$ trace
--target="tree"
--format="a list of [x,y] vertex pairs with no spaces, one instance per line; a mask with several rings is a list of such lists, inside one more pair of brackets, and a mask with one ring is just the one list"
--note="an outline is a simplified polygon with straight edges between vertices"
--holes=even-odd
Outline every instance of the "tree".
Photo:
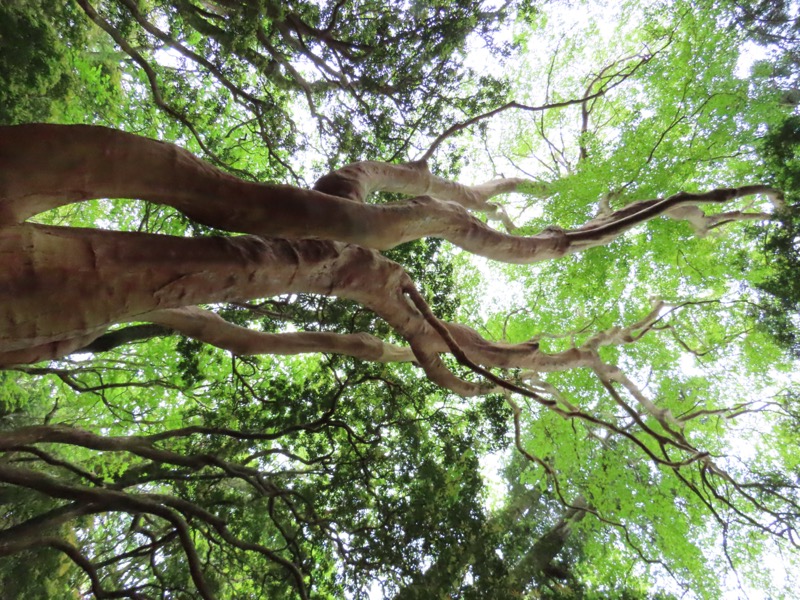
[[49,120],[58,121],[81,120],[95,111],[110,112],[110,106],[120,98],[109,81],[116,72],[111,61],[112,53],[97,32],[81,19],[77,8],[71,3],[56,2],[51,0],[34,0],[27,2],[9,0],[0,4],[0,48],[2,55],[0,66],[1,87],[0,98],[0,124]]
[[[781,392],[768,399],[741,399],[736,388],[665,366],[692,357],[706,370],[729,369],[740,356],[767,387],[782,359],[771,338],[755,330],[747,288],[735,302],[725,296],[733,275],[713,257],[726,254],[726,231],[740,221],[765,221],[785,205],[782,192],[766,183],[728,184],[756,163],[744,144],[755,141],[757,119],[782,114],[775,102],[751,96],[745,82],[720,76],[737,56],[736,45],[721,51],[726,13],[718,9],[691,14],[678,2],[645,14],[643,32],[627,39],[636,52],[596,53],[605,63],[581,77],[558,69],[576,63],[580,45],[566,44],[545,68],[550,87],[540,103],[524,97],[501,103],[486,79],[471,83],[491,93],[471,104],[450,62],[470,28],[402,55],[403,86],[394,87],[392,74],[373,80],[405,36],[453,17],[433,4],[414,6],[408,22],[370,5],[364,30],[351,29],[360,7],[339,2],[327,13],[302,5],[283,8],[261,3],[107,3],[113,22],[82,0],[78,4],[143,71],[155,102],[216,166],[175,145],[103,126],[48,124],[13,125],[0,130],[1,364],[7,367],[0,476],[6,512],[0,554],[36,557],[12,562],[3,582],[36,572],[41,597],[74,584],[99,596],[291,597],[365,595],[377,585],[398,598],[603,595],[646,597],[655,576],[667,574],[699,597],[719,594],[702,537],[722,540],[718,559],[751,578],[757,539],[796,544],[796,465],[788,440],[797,424],[796,395]],[[269,155],[289,174],[290,138],[270,138],[263,123],[291,110],[293,100],[274,100],[274,113],[252,94],[248,77],[278,73],[271,85],[304,99],[317,120],[321,141],[341,131],[329,161],[374,148],[393,162],[357,161],[326,173],[308,187],[258,182],[231,138],[238,113],[191,114],[176,94],[165,101],[155,39],[209,72],[216,83],[206,87],[173,77],[194,98],[228,94],[252,113]],[[525,140],[541,139],[547,173],[464,186],[432,173],[427,161],[465,130],[511,112],[533,117],[510,125],[539,134],[502,140],[510,163],[520,160]],[[455,270],[470,272],[438,239],[494,261],[522,265],[505,273],[543,296],[535,313],[489,315],[482,336],[455,303]],[[140,231],[88,229],[31,222],[37,215],[104,198],[136,198],[149,206],[124,217]],[[489,513],[482,503],[481,457],[505,446],[507,429],[517,454],[506,469],[511,486],[501,508]],[[719,428],[735,432],[736,419],[765,430],[760,443],[776,442],[773,455],[738,456]],[[427,84],[442,90],[398,139],[387,106],[394,102],[407,117]],[[341,115],[317,94],[353,96],[365,120],[350,127],[325,129]],[[400,162],[418,128],[449,121],[416,160]],[[513,220],[490,199],[514,191],[527,194],[520,217]],[[531,43],[533,16],[522,10],[519,46]],[[296,70],[303,54],[323,76],[313,81]],[[501,13],[461,14],[466,23],[494,22]],[[474,215],[500,219],[511,232],[503,233]],[[91,363],[65,358],[80,351],[98,355]],[[155,212],[152,205],[173,207],[183,216]],[[355,39],[378,35],[374,48]],[[78,393],[61,406],[65,387]],[[636,370],[648,366],[652,385]],[[533,198],[544,207],[531,217]],[[231,353],[207,351],[200,341]],[[568,133],[555,144],[553,129]],[[262,355],[287,355],[284,363]]]

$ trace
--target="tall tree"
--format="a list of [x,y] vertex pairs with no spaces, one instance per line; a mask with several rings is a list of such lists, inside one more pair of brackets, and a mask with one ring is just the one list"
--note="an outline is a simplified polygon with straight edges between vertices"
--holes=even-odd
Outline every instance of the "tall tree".
[[[341,2],[325,8],[257,2],[79,2],[80,10],[115,41],[132,127],[151,137],[95,125],[25,124],[0,129],[0,364],[4,365],[2,501],[8,507],[0,537],[0,576],[12,594],[51,597],[74,587],[101,597],[364,597],[371,594],[411,597],[605,596],[648,597],[666,580],[698,597],[717,597],[736,575],[742,588],[760,581],[756,562],[770,548],[790,551],[796,543],[798,503],[792,433],[797,426],[796,396],[779,370],[792,364],[756,322],[758,296],[726,261],[741,263],[741,222],[768,221],[787,204],[754,154],[760,123],[781,121],[782,105],[731,74],[746,35],[719,6],[696,11],[678,2],[637,9],[640,27],[620,30],[610,45],[592,27],[563,38],[554,25],[563,12],[423,3],[404,8]],[[503,58],[546,85],[484,77],[465,68],[462,52],[514,14],[517,55]],[[486,507],[481,461],[511,445],[505,497],[493,511]],[[460,160],[483,160],[462,143],[479,140],[494,162],[483,169],[514,173],[470,186],[450,180]],[[475,271],[465,254],[490,259],[506,293],[499,307],[479,306]],[[549,32],[556,39],[542,62],[534,44]],[[301,185],[300,158],[312,161],[313,185]],[[312,132],[295,117],[301,102],[311,116]],[[490,200],[516,191],[505,211]],[[95,219],[104,229],[63,226],[68,217],[81,226]],[[27,591],[14,587],[23,576],[36,581]],[[280,174],[298,185],[260,181]],[[353,161],[319,176],[318,167]],[[147,93],[167,120],[146,107]],[[308,150],[330,144],[322,159]],[[503,114],[502,139],[492,128]]]

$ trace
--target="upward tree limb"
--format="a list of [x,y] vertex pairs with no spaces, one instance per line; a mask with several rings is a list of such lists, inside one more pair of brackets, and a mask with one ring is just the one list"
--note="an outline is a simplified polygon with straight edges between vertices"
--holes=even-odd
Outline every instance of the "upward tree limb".
[[231,324],[214,313],[195,307],[156,310],[137,316],[137,320],[155,323],[197,340],[228,350],[238,355],[268,354],[273,355],[293,355],[305,353],[328,353],[345,355],[372,362],[407,362],[415,360],[412,349],[386,343],[376,337],[366,333],[344,334],[321,332],[298,332],[275,334],[261,332]]
[[[243,181],[216,169],[175,146],[99,127],[33,125],[4,128],[0,137],[0,226],[0,257],[7,266],[0,294],[6,294],[7,332],[0,331],[0,364],[17,364],[62,356],[90,344],[111,324],[145,319],[150,312],[158,319],[246,352],[241,331],[224,343],[221,320],[209,329],[208,318],[173,311],[203,303],[238,300],[302,291],[351,298],[384,317],[409,343],[418,361],[431,379],[463,395],[485,393],[487,388],[455,378],[439,359],[441,340],[431,343],[432,326],[410,308],[402,293],[414,287],[401,267],[366,248],[311,240],[264,239],[255,237],[191,239],[16,225],[25,218],[56,206],[95,197],[137,197],[174,206],[199,222],[229,230],[290,237],[340,239],[382,249],[425,235],[440,235],[478,254],[521,263],[561,256],[610,241],[628,229],[651,218],[705,202],[721,203],[746,195],[766,193],[777,202],[780,194],[765,186],[747,186],[638,202],[594,220],[573,231],[549,231],[527,238],[498,233],[468,214],[467,209],[482,210],[490,196],[516,187],[522,180],[497,180],[478,186],[465,186],[433,176],[423,162],[396,165],[368,162],[352,164],[321,179],[316,186],[331,193]],[[470,330],[449,324],[450,333],[478,365],[547,369],[547,359],[538,357],[530,345],[511,347],[487,343]],[[367,350],[367,339],[328,337],[326,347],[372,356],[390,349],[381,346]],[[434,195],[383,206],[363,203],[372,190]],[[54,309],[43,290],[63,288],[74,309],[70,315]]]
[[[220,171],[175,146],[100,127],[43,125],[3,128],[0,137],[0,165],[6,178],[0,182],[0,225],[19,223],[31,216],[57,206],[93,198],[136,198],[173,206],[200,223],[226,230],[292,238],[313,237],[347,242],[384,250],[421,237],[442,237],[472,253],[507,262],[525,264],[559,257],[608,243],[632,227],[679,207],[704,203],[722,203],[748,195],[765,194],[778,199],[779,193],[765,185],[715,190],[700,194],[680,193],[667,198],[640,201],[573,231],[547,230],[530,237],[513,236],[496,231],[470,215],[465,205],[478,211],[489,195],[516,188],[522,180],[496,181],[478,186],[463,186],[434,177],[420,162],[397,166],[357,162],[319,184],[324,188],[336,188],[338,196],[289,186],[247,182]],[[384,205],[358,203],[373,189],[444,196],[443,201],[427,195]]]
[[[585,108],[588,103],[598,99],[620,85],[635,74],[641,67],[649,62],[669,44],[671,40],[669,40],[664,47],[653,53],[631,56],[620,59],[605,68],[587,87],[583,97],[562,101],[549,102],[539,105],[530,105],[514,101],[509,102],[497,108],[475,116],[451,126],[438,136],[418,159],[420,161],[428,161],[444,141],[461,131],[477,123],[491,118],[508,110],[518,110],[531,113],[541,113],[554,109],[578,105]],[[617,73],[607,74],[607,70],[632,59],[638,59],[632,66],[626,69],[620,69]],[[590,91],[598,81],[603,81],[598,90],[594,92]]]

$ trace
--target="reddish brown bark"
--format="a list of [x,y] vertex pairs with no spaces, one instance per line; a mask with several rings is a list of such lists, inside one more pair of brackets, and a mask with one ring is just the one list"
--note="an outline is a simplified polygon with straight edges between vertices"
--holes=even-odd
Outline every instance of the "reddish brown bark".
[[[352,164],[321,178],[314,190],[248,182],[222,172],[176,146],[109,129],[90,126],[26,125],[0,129],[0,366],[58,358],[87,345],[115,323],[150,321],[238,353],[338,352],[368,360],[407,360],[416,359],[431,379],[461,394],[483,393],[492,388],[456,379],[437,357],[449,347],[404,294],[414,287],[402,267],[374,251],[426,236],[441,236],[469,251],[508,262],[527,263],[563,255],[607,243],[635,225],[662,214],[688,219],[701,230],[718,225],[718,217],[705,218],[698,205],[709,202],[719,203],[751,194],[767,194],[777,202],[780,195],[765,186],[749,186],[638,202],[600,216],[575,231],[548,230],[528,238],[496,232],[467,211],[494,212],[488,200],[496,194],[515,190],[523,180],[495,180],[478,186],[464,186],[432,175],[423,161],[397,165],[369,162]],[[383,317],[410,345],[410,349],[387,345],[368,335],[294,334],[271,336],[236,327],[194,307],[200,304],[246,300],[300,291],[352,299]],[[73,202],[105,197],[138,199],[173,206],[200,223],[225,230],[253,234],[234,237],[186,238],[38,225],[23,222],[35,214]],[[446,323],[450,335],[475,363],[489,367],[519,367],[539,371],[587,365],[611,378],[593,349],[575,349],[556,357],[542,355],[535,344],[510,345],[486,341],[470,328]],[[376,190],[419,196],[382,206],[363,202]],[[761,218],[763,213],[725,212],[725,219]]]

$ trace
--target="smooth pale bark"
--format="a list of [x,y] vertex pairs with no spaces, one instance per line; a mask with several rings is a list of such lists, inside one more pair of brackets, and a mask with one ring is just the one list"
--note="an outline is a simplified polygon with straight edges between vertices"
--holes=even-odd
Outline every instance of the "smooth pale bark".
[[110,324],[127,321],[152,310],[273,295],[291,290],[291,283],[298,269],[302,268],[309,279],[314,279],[314,268],[328,268],[328,259],[338,257],[334,243],[305,241],[301,253],[297,252],[290,241],[278,240],[265,241],[253,236],[230,238],[179,238],[155,235],[24,224],[0,229],[0,303],[0,348],[7,352],[102,332]]
[[488,200],[498,194],[516,191],[527,180],[516,178],[496,179],[480,185],[468,186],[433,175],[425,162],[419,161],[396,165],[371,161],[364,161],[346,166],[320,178],[314,185],[314,189],[329,194],[363,202],[375,191],[380,191],[410,195],[427,195],[442,200],[455,202],[469,209],[482,210],[486,209]]
[[256,331],[229,323],[214,313],[195,307],[184,308],[159,310],[144,314],[139,319],[167,327],[186,336],[230,351],[238,355],[293,355],[307,353],[324,353],[339,354],[373,362],[408,362],[416,360],[410,348],[389,344],[367,333],[345,334],[322,332],[298,332],[273,334]]
[[[5,265],[0,275],[0,366],[57,358],[89,344],[112,324],[147,319],[150,312],[201,304],[243,300],[287,293],[315,293],[353,299],[383,317],[410,345],[430,379],[464,395],[486,392],[486,387],[463,381],[451,374],[441,362],[436,351],[425,344],[433,335],[427,322],[405,298],[404,291],[414,286],[402,267],[368,248],[318,240],[264,239],[256,236],[189,238],[24,224],[0,228],[0,264]],[[453,326],[460,339],[479,336],[467,328]],[[169,313],[156,313],[152,320],[164,324]]]
[[[780,194],[764,186],[748,186],[639,202],[614,212],[607,211],[575,231],[548,230],[529,239],[496,232],[467,213],[467,209],[490,212],[489,197],[518,188],[522,179],[496,180],[477,186],[463,186],[432,175],[424,162],[390,165],[373,162],[353,163],[320,179],[314,190],[244,181],[222,172],[176,146],[97,126],[28,125],[0,128],[0,354],[0,365],[12,365],[62,357],[91,343],[112,324],[150,320],[239,353],[267,352],[283,353],[309,350],[339,352],[370,360],[409,360],[409,352],[361,335],[302,334],[277,337],[242,330],[191,307],[201,304],[246,300],[288,293],[306,292],[350,298],[382,316],[409,344],[414,357],[433,381],[463,395],[485,393],[495,388],[464,381],[451,374],[439,357],[449,346],[406,297],[415,287],[402,268],[369,248],[383,249],[424,236],[441,236],[474,253],[519,264],[552,258],[608,242],[635,225],[664,213],[698,222],[698,203],[717,203],[752,194],[766,194],[777,203]],[[21,222],[42,211],[73,202],[102,197],[135,198],[173,206],[200,223],[227,230],[259,234],[234,237],[186,238],[33,225]],[[447,330],[470,359],[481,366],[545,371],[584,366],[607,373],[594,348],[584,347],[549,356],[541,354],[536,343],[513,345],[489,342],[467,327],[447,323]],[[386,205],[365,204],[366,197],[374,190],[426,195]]]
[[[271,355],[292,355],[306,353],[324,353],[339,354],[376,362],[409,362],[418,360],[411,348],[388,343],[366,333],[344,334],[321,332],[264,333],[229,323],[214,313],[195,307],[157,310],[140,315],[136,320],[152,322],[173,331],[240,355],[266,354]],[[486,341],[470,328],[451,323],[445,325],[467,355],[475,362],[485,367],[525,369],[522,378],[539,386],[542,382],[534,374],[552,371],[561,371],[579,368],[591,368],[604,382],[621,384],[647,413],[657,418],[666,427],[681,429],[684,425],[668,411],[659,408],[630,381],[619,368],[602,360],[597,350],[602,346],[633,343],[648,331],[666,305],[657,303],[655,308],[643,319],[627,327],[614,327],[591,338],[581,345],[562,352],[552,353],[541,352],[536,342],[513,344]],[[428,352],[440,354],[448,352],[448,347],[440,335],[425,323],[420,315],[414,343]],[[569,411],[579,410],[559,397],[559,404]],[[541,390],[548,395],[554,395],[546,390]]]
[[[469,215],[456,199],[472,205],[488,193],[500,193],[511,187],[506,181],[477,186],[475,190],[434,177],[426,168],[359,163],[369,176],[365,183],[379,183],[383,189],[418,193],[434,190],[446,199],[442,201],[426,196],[382,206],[365,204],[334,195],[282,185],[252,183],[228,175],[173,145],[101,127],[46,125],[38,124],[0,128],[0,225],[19,223],[34,215],[61,205],[97,198],[134,198],[173,206],[197,222],[224,230],[290,238],[312,237],[353,243],[385,250],[407,241],[437,235],[437,231],[460,238],[473,247],[483,232],[504,237]],[[542,248],[553,241],[542,241]]]
[[[90,343],[114,323],[148,321],[174,328],[238,352],[265,334],[247,331],[248,340],[243,340],[244,330],[231,334],[232,326],[219,319],[209,325],[209,318],[197,319],[204,313],[185,309],[183,313],[164,311],[202,304],[258,298],[285,293],[316,293],[353,299],[383,317],[410,344],[416,358],[433,380],[464,395],[487,392],[487,388],[456,379],[442,364],[437,355],[448,350],[446,344],[404,296],[404,290],[414,286],[401,266],[373,251],[356,246],[316,240],[264,239],[256,236],[189,238],[24,224],[0,229],[0,262],[5,266],[0,276],[0,364],[11,365],[61,357]],[[596,356],[578,348],[553,356],[540,355],[535,344],[509,344],[488,342],[468,327],[449,323],[448,330],[474,361],[488,366],[508,368],[513,367],[547,370],[594,365]],[[347,354],[365,358],[376,355],[369,342],[353,337],[347,339]],[[260,338],[261,349],[267,353],[276,338]],[[408,354],[390,349],[388,357],[405,359]],[[316,351],[336,351],[330,345]]]
[[[159,324],[152,335],[164,335],[170,331],[182,334],[240,355],[322,353],[340,354],[377,362],[409,362],[417,360],[411,348],[385,342],[366,333],[342,334],[319,332],[265,333],[229,323],[214,313],[195,307],[157,310],[139,315],[136,320]],[[513,344],[485,340],[473,329],[456,323],[443,323],[472,360],[485,367],[525,369],[524,378],[529,381],[535,380],[533,373],[557,371],[578,368],[588,368],[608,376],[609,381],[620,381],[613,366],[603,362],[597,351],[601,346],[622,345],[634,342],[648,331],[666,305],[659,302],[652,311],[642,319],[627,327],[615,327],[599,333],[580,345],[561,352],[547,353],[540,351],[538,342],[532,341]],[[440,335],[425,323],[421,315],[415,315],[419,320],[416,341],[430,352],[447,353],[449,349]],[[110,347],[80,349],[90,352],[106,350],[131,341],[123,334],[119,344],[109,342]],[[105,335],[125,332],[128,328]],[[133,339],[142,339],[131,332]]]
[[[0,128],[0,225],[19,223],[33,215],[54,207],[93,198],[135,198],[173,206],[199,223],[230,231],[291,238],[312,237],[353,243],[382,250],[423,237],[441,237],[474,254],[506,262],[525,264],[554,258],[608,243],[635,225],[681,206],[705,203],[722,203],[745,196],[765,193],[776,199],[778,193],[764,185],[715,190],[702,194],[683,194],[635,203],[575,231],[547,230],[527,238],[500,233],[470,215],[465,206],[479,208],[488,195],[516,188],[522,180],[496,181],[478,186],[460,186],[433,176],[421,162],[395,166],[368,162],[348,166],[331,175],[332,180],[320,186],[341,196],[283,185],[251,183],[224,173],[176,146],[101,127],[38,124]],[[426,195],[385,205],[364,204],[361,200],[373,189],[419,194],[434,193],[446,199],[442,200]]]

